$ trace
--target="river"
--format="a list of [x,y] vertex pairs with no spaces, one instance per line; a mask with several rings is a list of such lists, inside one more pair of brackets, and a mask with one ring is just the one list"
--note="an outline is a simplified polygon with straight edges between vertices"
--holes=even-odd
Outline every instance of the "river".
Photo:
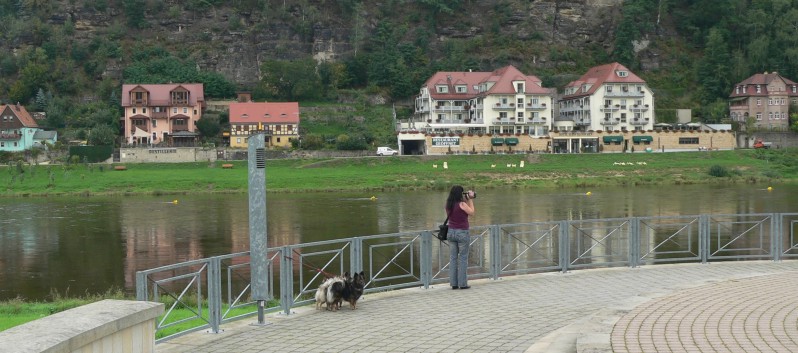
[[[30,300],[45,300],[53,293],[70,296],[104,292],[111,288],[123,289],[130,294],[135,292],[135,271],[188,260],[248,250],[248,199],[246,194],[232,195],[207,195],[13,198],[0,199],[0,300],[18,297]],[[639,216],[661,216],[729,213],[798,212],[797,185],[776,185],[769,191],[766,185],[681,185],[669,186],[607,187],[587,189],[517,189],[509,188],[478,190],[477,213],[471,221],[474,225]],[[295,243],[436,228],[445,216],[442,210],[447,191],[413,191],[405,192],[267,194],[268,239],[270,247]]]

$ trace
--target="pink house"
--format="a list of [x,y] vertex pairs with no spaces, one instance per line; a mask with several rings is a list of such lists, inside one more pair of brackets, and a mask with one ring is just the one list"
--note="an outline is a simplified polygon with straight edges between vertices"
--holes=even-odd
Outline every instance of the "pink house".
[[124,112],[122,123],[124,133],[125,143],[132,144],[156,144],[173,145],[189,144],[195,142],[199,135],[196,130],[196,122],[201,118],[205,105],[203,83],[185,83],[183,84],[124,84],[122,90],[122,105]]

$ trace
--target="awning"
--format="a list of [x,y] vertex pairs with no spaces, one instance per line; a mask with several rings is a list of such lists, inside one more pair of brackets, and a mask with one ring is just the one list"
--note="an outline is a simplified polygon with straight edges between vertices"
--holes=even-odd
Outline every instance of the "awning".
[[519,142],[518,138],[505,138],[504,140],[505,144],[510,145],[508,146],[513,146],[518,144]]
[[642,136],[633,136],[633,141],[634,143],[647,142],[649,143],[653,141],[653,137],[651,136],[644,135]]
[[505,141],[504,138],[492,138],[491,140],[491,144],[494,146],[499,146],[503,145]]
[[135,127],[134,132],[132,136],[135,137],[141,137],[145,138],[150,137],[149,133],[137,127]]
[[612,142],[620,144],[624,140],[623,136],[619,136],[621,135],[617,136],[604,136],[603,138],[603,142],[606,143],[612,143]]

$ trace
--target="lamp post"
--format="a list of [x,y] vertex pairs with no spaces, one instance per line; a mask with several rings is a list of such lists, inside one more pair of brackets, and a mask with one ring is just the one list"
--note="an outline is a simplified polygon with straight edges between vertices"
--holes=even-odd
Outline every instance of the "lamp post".
[[249,206],[249,218],[250,256],[251,277],[250,281],[252,298],[257,302],[258,325],[264,325],[264,307],[268,297],[268,275],[267,271],[268,267],[267,254],[268,256],[266,205],[265,162],[264,134],[261,130],[248,138],[248,184]]

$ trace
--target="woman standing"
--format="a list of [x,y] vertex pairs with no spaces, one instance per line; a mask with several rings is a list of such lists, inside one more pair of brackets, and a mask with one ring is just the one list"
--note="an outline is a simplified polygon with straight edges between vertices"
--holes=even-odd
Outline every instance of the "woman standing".
[[468,255],[469,251],[470,238],[468,217],[473,215],[475,211],[473,200],[475,196],[474,191],[465,192],[462,186],[458,185],[454,185],[451,189],[446,204],[446,211],[449,218],[449,229],[448,236],[450,251],[450,267],[449,276],[452,289],[466,289],[471,288],[467,283]]

